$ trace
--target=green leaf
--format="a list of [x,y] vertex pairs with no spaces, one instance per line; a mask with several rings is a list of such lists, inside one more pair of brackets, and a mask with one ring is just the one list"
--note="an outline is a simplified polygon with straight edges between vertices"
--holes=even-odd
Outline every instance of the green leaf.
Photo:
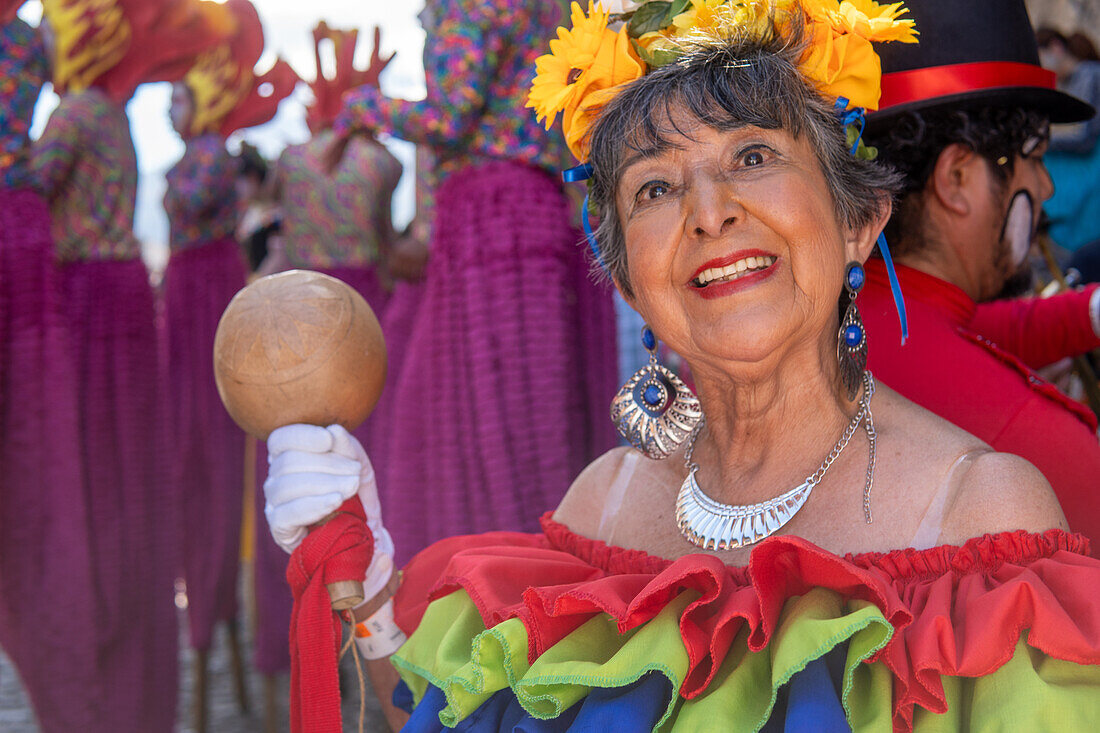
[[856,153],[856,158],[863,160],[872,161],[876,159],[878,154],[878,151],[876,147],[863,145],[862,139]]
[[858,144],[854,154],[857,159],[864,160],[874,160],[877,156],[878,152],[877,148],[865,145],[860,135],[860,131],[858,126],[854,124],[850,124],[845,127],[846,139],[846,144],[849,149],[858,141]]
[[674,18],[685,11],[691,3],[691,0],[673,0],[669,13],[669,17],[668,24]]
[[650,69],[659,68],[674,62],[680,58],[681,53],[677,51],[664,49],[657,49],[649,50],[632,40],[632,43],[639,56],[646,64]]
[[667,18],[673,4],[666,0],[653,0],[637,8],[627,27],[628,35],[633,38],[637,38],[646,33],[658,31],[670,22]]

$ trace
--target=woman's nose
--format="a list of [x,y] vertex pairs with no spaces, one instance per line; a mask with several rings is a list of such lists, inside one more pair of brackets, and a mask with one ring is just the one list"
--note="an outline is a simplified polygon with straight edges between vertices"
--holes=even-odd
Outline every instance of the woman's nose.
[[721,237],[744,216],[744,210],[730,186],[717,181],[694,181],[686,198],[689,209],[686,224],[687,231],[693,236],[699,238]]

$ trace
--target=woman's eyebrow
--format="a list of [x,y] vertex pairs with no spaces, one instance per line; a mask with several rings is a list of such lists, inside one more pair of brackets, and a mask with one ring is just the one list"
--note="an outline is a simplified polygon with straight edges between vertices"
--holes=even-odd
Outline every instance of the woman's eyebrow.
[[671,146],[665,145],[659,145],[636,151],[625,159],[620,166],[620,175],[626,172],[630,167],[639,162],[653,158],[666,151]]

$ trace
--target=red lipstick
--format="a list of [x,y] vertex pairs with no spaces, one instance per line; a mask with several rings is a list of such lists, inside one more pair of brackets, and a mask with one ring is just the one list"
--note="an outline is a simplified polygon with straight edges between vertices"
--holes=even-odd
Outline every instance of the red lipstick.
[[[751,287],[771,277],[777,270],[777,265],[780,259],[777,255],[758,249],[747,249],[738,251],[726,256],[708,261],[698,268],[689,281],[689,287],[703,299],[712,299],[722,297]],[[701,288],[692,284],[700,274],[711,268],[723,268],[749,257],[767,257],[774,258],[774,262],[766,268],[761,269],[727,282],[710,284]]]

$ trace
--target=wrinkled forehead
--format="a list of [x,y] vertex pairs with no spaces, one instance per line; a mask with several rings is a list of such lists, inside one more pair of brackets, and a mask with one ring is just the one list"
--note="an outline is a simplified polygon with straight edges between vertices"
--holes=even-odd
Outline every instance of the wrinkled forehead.
[[617,183],[629,167],[640,160],[659,156],[671,150],[686,150],[699,143],[701,135],[704,131],[730,132],[748,128],[796,132],[789,121],[760,110],[750,114],[743,114],[741,109],[724,107],[715,100],[670,94],[651,99],[650,103],[625,110],[624,119],[616,120],[618,129],[609,138],[619,141],[615,148],[607,161]]
[[591,156],[596,167],[617,181],[627,160],[654,155],[691,144],[701,129],[728,131],[751,127],[773,130],[782,128],[797,138],[803,131],[804,104],[799,104],[788,95],[777,94],[777,89],[762,89],[759,80],[742,68],[690,70],[678,76],[666,72],[661,79],[645,77],[634,82],[603,109],[593,128]]

